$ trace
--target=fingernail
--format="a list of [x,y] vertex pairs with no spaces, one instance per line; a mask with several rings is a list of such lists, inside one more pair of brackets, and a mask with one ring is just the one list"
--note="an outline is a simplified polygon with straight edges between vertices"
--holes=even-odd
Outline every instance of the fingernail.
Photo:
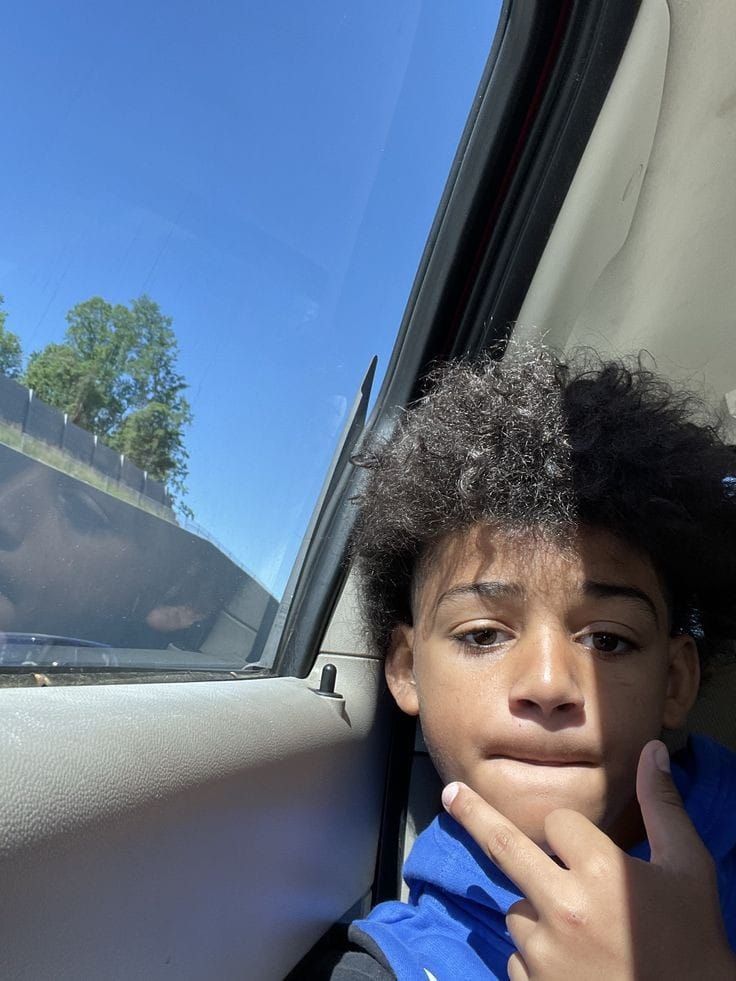
[[448,809],[456,797],[459,791],[459,785],[456,781],[445,786],[442,793],[442,802],[444,807]]
[[654,753],[655,762],[659,770],[663,772],[670,773],[670,759],[668,751],[666,747],[663,743],[659,743],[655,748]]

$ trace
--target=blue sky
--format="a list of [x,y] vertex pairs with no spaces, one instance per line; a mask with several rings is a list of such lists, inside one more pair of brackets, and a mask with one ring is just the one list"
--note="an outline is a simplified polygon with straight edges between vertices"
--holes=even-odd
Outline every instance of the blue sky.
[[0,190],[0,293],[4,293],[8,328],[19,334],[26,353],[62,339],[69,307],[96,294],[123,303],[147,292],[173,320],[195,418],[186,440],[190,456],[189,498],[197,523],[277,594],[282,590],[348,407],[373,353],[385,368],[432,218],[492,40],[498,15],[499,0],[380,0],[356,2],[278,0],[126,2],[28,0],[4,10],[0,84],[4,177]]

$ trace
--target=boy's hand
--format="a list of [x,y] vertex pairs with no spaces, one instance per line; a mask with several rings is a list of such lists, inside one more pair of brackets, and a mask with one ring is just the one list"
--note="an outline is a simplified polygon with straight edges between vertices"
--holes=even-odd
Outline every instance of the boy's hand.
[[517,951],[507,963],[510,981],[586,978],[625,979],[735,981],[736,957],[728,947],[720,911],[714,863],[690,821],[668,771],[668,756],[662,742],[648,742],[641,754],[637,777],[637,795],[651,848],[651,863],[629,857],[584,816],[569,810],[552,811],[544,823],[549,846],[567,868],[563,868],[465,784],[451,784],[442,795],[447,809],[527,898],[510,907],[506,923]]

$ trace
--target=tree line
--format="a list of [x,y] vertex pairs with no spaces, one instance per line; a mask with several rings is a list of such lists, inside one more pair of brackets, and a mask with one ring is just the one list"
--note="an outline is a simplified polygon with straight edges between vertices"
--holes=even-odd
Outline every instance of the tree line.
[[166,484],[181,513],[191,517],[191,511],[183,502],[188,455],[184,443],[184,428],[193,420],[190,405],[184,394],[188,384],[177,369],[178,343],[172,328],[173,318],[164,315],[155,301],[145,295],[126,305],[110,303],[97,296],[76,305],[66,315],[67,326],[62,343],[52,343],[24,358],[20,338],[6,327],[7,311],[2,308],[5,299],[0,294],[0,372],[33,390],[38,397],[66,414],[69,419],[127,457],[154,478]]

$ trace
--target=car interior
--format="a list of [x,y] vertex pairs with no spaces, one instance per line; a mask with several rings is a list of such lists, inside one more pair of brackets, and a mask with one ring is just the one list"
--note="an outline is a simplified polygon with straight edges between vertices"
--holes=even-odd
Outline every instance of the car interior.
[[[274,657],[231,679],[184,680],[161,673],[151,681],[0,688],[0,896],[3,902],[0,975],[7,979],[78,978],[277,979],[311,977],[315,951],[344,941],[346,925],[377,902],[402,895],[401,867],[414,839],[439,810],[440,784],[416,725],[397,711],[386,691],[381,661],[370,651],[361,622],[357,580],[345,559],[361,472],[350,462],[366,433],[389,433],[401,409],[421,394],[425,375],[437,361],[540,339],[565,352],[585,345],[605,354],[645,353],[661,371],[698,389],[736,426],[736,259],[736,64],[732,56],[736,8],[729,3],[682,0],[507,0],[427,244],[384,380],[366,417],[368,375],[333,461],[305,541],[264,647]],[[703,689],[690,724],[736,750],[736,668],[726,665]]]

